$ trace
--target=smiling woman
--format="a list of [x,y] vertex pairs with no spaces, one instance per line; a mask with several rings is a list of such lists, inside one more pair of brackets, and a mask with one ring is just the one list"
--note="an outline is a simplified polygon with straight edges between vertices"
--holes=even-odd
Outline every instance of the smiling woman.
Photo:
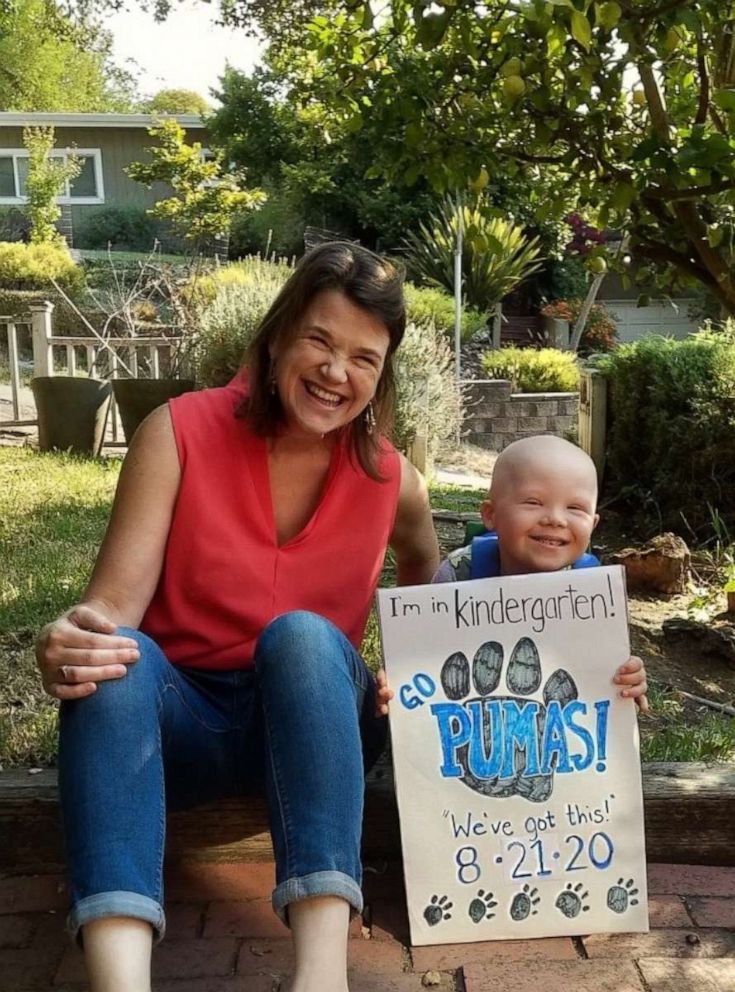
[[272,365],[277,395],[283,398],[284,415],[291,431],[319,432],[323,434],[348,424],[369,407],[391,342],[385,326],[379,318],[367,313],[336,290],[320,292],[307,310],[299,334],[287,345],[273,348]]
[[387,440],[393,405],[392,359],[406,326],[401,275],[392,265],[354,244],[321,245],[303,259],[265,316],[248,353],[243,371],[228,387],[185,394],[151,414],[135,434],[122,470],[111,520],[89,585],[79,604],[42,630],[37,651],[46,690],[61,701],[60,789],[71,880],[70,929],[82,932],[92,990],[148,991],[152,937],[162,937],[165,925],[160,882],[166,806],[191,806],[220,797],[264,791],[268,798],[277,869],[272,906],[293,931],[296,968],[293,992],[345,992],[349,911],[362,909],[360,851],[364,773],[382,748],[389,692],[381,675],[376,683],[358,652],[387,545],[394,551],[398,583],[428,582],[439,560],[424,481]]

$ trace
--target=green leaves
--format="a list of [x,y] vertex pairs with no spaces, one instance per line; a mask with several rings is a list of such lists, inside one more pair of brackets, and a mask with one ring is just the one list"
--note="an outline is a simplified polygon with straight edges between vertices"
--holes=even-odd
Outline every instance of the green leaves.
[[612,207],[621,213],[625,213],[635,198],[637,194],[635,187],[626,182],[619,182],[616,186],[610,201]]
[[590,22],[585,15],[574,8],[571,13],[571,33],[574,38],[585,50],[589,51],[592,38],[592,31]]
[[597,22],[609,32],[618,24],[622,15],[622,10],[619,4],[615,2],[606,2],[596,8]]
[[735,89],[720,89],[713,95],[713,102],[721,109],[728,113],[735,112]]
[[460,197],[447,196],[438,211],[429,218],[429,223],[420,223],[418,232],[409,234],[405,240],[408,268],[428,282],[452,292],[454,276],[454,252],[460,225],[463,233],[462,267],[463,271],[463,291],[466,301],[482,310],[489,310],[516,286],[540,267],[538,238],[527,240],[521,228],[491,214],[479,206],[471,207]]
[[188,144],[185,139],[185,131],[174,118],[168,118],[150,128],[148,134],[159,142],[149,149],[151,162],[134,162],[124,170],[133,180],[149,187],[155,182],[167,183],[174,191],[175,196],[157,201],[151,212],[154,216],[172,220],[187,240],[196,244],[202,239],[218,236],[221,232],[229,229],[233,216],[258,207],[267,198],[261,189],[247,190],[241,186],[235,176],[223,173],[221,152],[214,161],[206,162],[201,159],[201,144]]
[[430,13],[426,14],[417,11],[417,26],[416,37],[419,44],[426,49],[432,49],[440,44],[448,28],[454,13],[454,8],[446,8],[440,13]]

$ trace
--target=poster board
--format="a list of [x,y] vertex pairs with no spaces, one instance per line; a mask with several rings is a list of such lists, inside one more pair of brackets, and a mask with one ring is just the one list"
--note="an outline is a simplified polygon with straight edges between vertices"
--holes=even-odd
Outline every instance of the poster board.
[[642,790],[635,705],[611,682],[615,671],[630,656],[623,568],[609,567],[379,590],[378,607],[387,676],[395,695],[389,711],[412,944],[419,945],[469,941],[648,930]]

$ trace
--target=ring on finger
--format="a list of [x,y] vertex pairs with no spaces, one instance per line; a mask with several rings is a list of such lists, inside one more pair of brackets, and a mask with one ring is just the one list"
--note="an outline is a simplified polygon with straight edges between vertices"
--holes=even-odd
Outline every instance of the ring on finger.
[[61,677],[61,681],[66,682],[68,681],[69,666],[59,666],[59,673]]

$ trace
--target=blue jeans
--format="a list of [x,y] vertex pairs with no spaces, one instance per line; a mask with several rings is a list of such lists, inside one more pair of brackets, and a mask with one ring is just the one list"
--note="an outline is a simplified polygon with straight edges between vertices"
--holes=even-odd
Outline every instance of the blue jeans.
[[75,935],[85,923],[108,915],[146,919],[161,938],[165,930],[162,873],[167,808],[186,808],[220,798],[266,792],[276,864],[275,911],[286,920],[288,903],[319,894],[345,898],[357,912],[362,908],[360,851],[365,770],[377,757],[385,741],[386,721],[375,716],[374,681],[362,658],[339,630],[323,618],[303,611],[278,616],[263,632],[257,645],[254,670],[215,672],[171,666],[158,646],[143,633],[122,627],[119,632],[137,639],[141,656],[123,679],[100,682],[93,696],[61,705],[59,783],[72,900],[69,927]]

